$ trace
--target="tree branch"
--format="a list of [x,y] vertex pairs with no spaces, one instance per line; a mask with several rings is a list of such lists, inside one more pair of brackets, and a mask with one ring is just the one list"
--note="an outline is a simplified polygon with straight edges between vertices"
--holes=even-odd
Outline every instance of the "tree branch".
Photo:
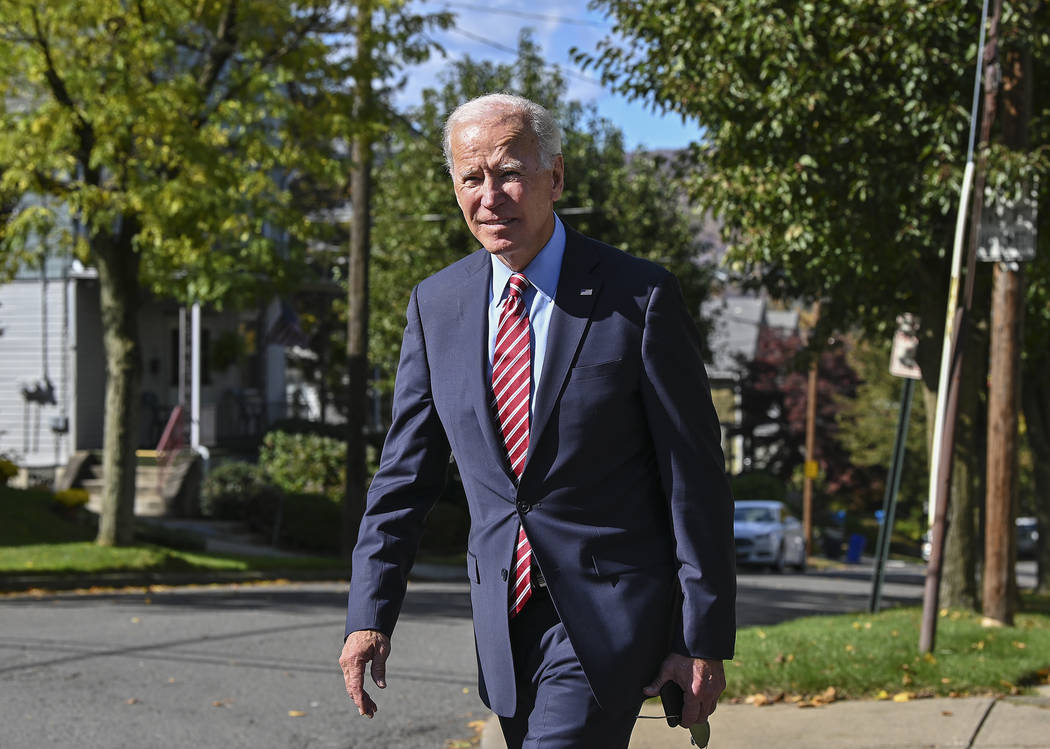
[[215,41],[208,52],[207,59],[199,77],[198,82],[206,99],[219,78],[223,69],[235,50],[237,41],[237,0],[229,0],[224,13],[219,23]]
[[[321,15],[316,12],[301,24],[289,35],[284,44],[280,45],[258,59],[255,65],[256,70],[263,70],[272,63],[296,50],[311,31],[317,30]],[[236,97],[247,85],[251,78],[250,72],[244,76],[239,82],[233,84],[219,97],[214,101],[213,105],[202,110],[194,122],[195,126],[199,129],[204,126],[220,105]],[[211,88],[206,88],[203,93],[202,100],[207,101]],[[234,50],[231,46],[229,58]]]

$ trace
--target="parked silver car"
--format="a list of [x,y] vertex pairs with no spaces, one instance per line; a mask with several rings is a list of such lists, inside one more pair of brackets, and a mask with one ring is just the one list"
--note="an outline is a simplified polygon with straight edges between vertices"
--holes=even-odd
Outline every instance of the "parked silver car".
[[744,500],[735,502],[734,523],[737,562],[741,565],[768,565],[778,571],[782,571],[790,565],[802,572],[806,566],[805,542],[801,522],[793,516],[783,502],[762,500]]

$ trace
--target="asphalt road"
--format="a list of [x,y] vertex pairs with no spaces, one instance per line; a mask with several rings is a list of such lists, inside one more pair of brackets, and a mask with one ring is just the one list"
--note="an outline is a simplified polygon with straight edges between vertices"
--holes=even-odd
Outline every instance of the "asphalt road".
[[337,662],[345,615],[345,587],[338,584],[204,588],[81,596],[0,599],[0,748],[150,749],[155,747],[240,748],[441,749],[449,739],[469,739],[475,733],[468,724],[489,714],[476,696],[476,671],[466,583],[412,585],[395,637],[386,690],[376,697],[381,710],[372,721],[359,716],[349,703]]
[[[83,749],[221,748],[444,749],[475,737],[471,723],[489,716],[478,697],[467,583],[411,583],[393,644],[386,691],[373,692],[381,709],[372,721],[358,716],[346,696],[336,660],[341,646],[346,586],[335,583],[208,587],[94,594],[0,597],[0,749],[76,748]],[[780,575],[743,571],[739,578],[739,625],[770,624],[810,614],[866,610],[870,588],[870,569],[855,568],[837,572]],[[891,567],[883,593],[884,605],[921,603],[923,576],[922,567]]]

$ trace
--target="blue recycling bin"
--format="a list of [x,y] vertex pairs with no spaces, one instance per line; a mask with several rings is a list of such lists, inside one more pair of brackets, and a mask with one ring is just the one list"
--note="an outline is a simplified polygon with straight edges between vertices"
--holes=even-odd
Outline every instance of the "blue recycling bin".
[[851,564],[855,564],[859,563],[866,543],[866,539],[862,534],[854,533],[849,536],[846,557],[846,561]]

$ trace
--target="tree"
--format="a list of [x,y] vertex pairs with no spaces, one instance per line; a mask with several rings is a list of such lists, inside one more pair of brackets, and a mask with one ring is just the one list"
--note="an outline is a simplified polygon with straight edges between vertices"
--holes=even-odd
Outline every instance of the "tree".
[[741,420],[732,433],[743,436],[751,459],[751,470],[767,472],[789,485],[795,481],[804,462],[808,369],[812,356],[818,356],[816,431],[819,435],[814,458],[821,466],[822,480],[819,487],[824,501],[852,511],[867,511],[872,505],[871,473],[866,466],[854,464],[840,437],[839,419],[844,403],[856,397],[859,379],[848,359],[849,345],[840,339],[829,343],[824,351],[814,353],[807,350],[799,335],[781,333],[766,327],[760,332],[754,359],[742,363],[744,374],[741,384]]
[[[228,303],[239,295],[268,295],[291,279],[305,243],[317,229],[307,208],[294,200],[297,180],[338,181],[342,165],[330,142],[369,124],[352,120],[345,44],[350,5],[320,1],[207,0],[197,3],[108,0],[3,0],[0,22],[0,201],[21,200],[5,221],[0,236],[5,252],[24,248],[34,235],[61,223],[63,210],[79,218],[83,231],[74,253],[99,272],[107,377],[104,435],[104,493],[98,543],[119,545],[131,541],[134,497],[134,437],[142,369],[136,317],[146,290],[194,302]],[[44,196],[42,201],[25,201],[27,195]]]
[[[615,31],[628,41],[605,40],[595,53],[580,53],[580,59],[602,70],[604,80],[618,91],[696,120],[707,127],[706,142],[696,146],[692,194],[724,221],[731,262],[780,296],[822,300],[824,326],[885,335],[899,312],[918,312],[923,324],[918,353],[929,407],[935,400],[947,281],[947,260],[969,126],[965,105],[969,103],[980,8],[920,0],[849,0],[839,4],[745,0],[685,4],[664,0],[641,4],[619,0],[597,0],[616,19]],[[956,571],[946,570],[942,601],[972,605],[974,568],[965,555],[972,554],[976,503],[982,496],[983,456],[977,430],[982,355],[978,355],[960,394],[962,429],[953,483],[952,559],[965,562]],[[1046,59],[1048,6],[1019,1],[1009,4],[1002,37],[1027,47],[1035,59]],[[1045,128],[1028,152],[1008,157],[994,146],[988,158],[990,186],[1023,173],[1046,173]],[[1036,112],[1046,112],[1046,94],[1041,94]],[[988,268],[980,268],[978,282],[983,285]],[[982,332],[970,325],[980,345]]]

